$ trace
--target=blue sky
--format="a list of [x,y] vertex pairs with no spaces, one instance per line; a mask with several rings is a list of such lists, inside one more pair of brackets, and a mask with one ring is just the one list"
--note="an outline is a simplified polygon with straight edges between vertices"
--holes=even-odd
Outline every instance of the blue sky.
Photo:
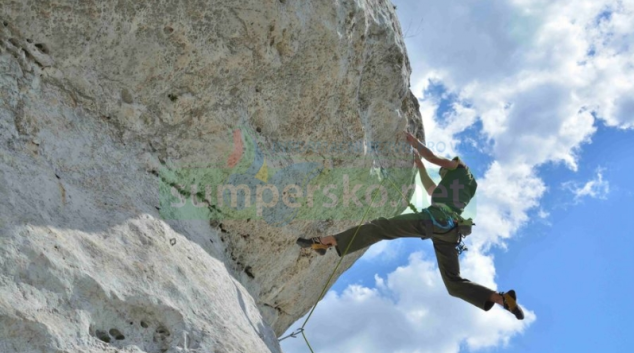
[[[430,242],[410,239],[378,243],[339,279],[319,306],[307,327],[307,334],[317,352],[569,352],[629,352],[634,344],[632,285],[634,238],[630,220],[634,219],[634,79],[634,1],[543,1],[539,0],[501,1],[489,3],[395,0],[412,68],[411,89],[419,99],[428,142],[442,155],[462,155],[479,179],[479,190],[471,211],[477,225],[467,244],[471,250],[460,258],[464,276],[499,290],[515,288],[528,316],[522,323],[500,309],[485,313],[447,295],[440,280]],[[283,349],[288,353],[307,352],[303,340],[284,340]],[[426,204],[420,191],[414,197],[418,205]]]
[[[526,304],[536,312],[537,320],[524,334],[514,338],[509,348],[495,349],[500,352],[560,352],[565,351],[588,352],[629,352],[634,344],[634,338],[631,334],[633,327],[630,319],[634,312],[634,302],[624,299],[634,288],[631,279],[634,272],[634,260],[630,250],[634,248],[632,233],[625,225],[632,217],[634,197],[631,174],[634,170],[634,157],[632,153],[632,133],[601,127],[593,137],[593,141],[580,155],[580,171],[572,175],[564,168],[546,166],[540,169],[540,173],[553,190],[545,195],[539,204],[550,213],[546,222],[536,222],[525,227],[509,242],[507,251],[493,251],[496,259],[497,279],[499,283],[517,282]],[[579,204],[570,204],[570,194],[557,187],[570,178],[583,180],[593,178],[597,164],[605,168],[603,178],[608,181],[610,190],[603,199],[591,198],[580,199]]]

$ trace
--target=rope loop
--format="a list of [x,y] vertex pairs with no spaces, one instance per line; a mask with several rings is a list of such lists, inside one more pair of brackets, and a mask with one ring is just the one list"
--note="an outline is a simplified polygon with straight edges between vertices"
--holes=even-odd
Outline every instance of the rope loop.
[[298,334],[303,334],[304,328],[302,327],[297,329],[294,332],[286,336],[279,339],[277,340],[281,342],[283,340],[292,337],[292,338],[296,338]]

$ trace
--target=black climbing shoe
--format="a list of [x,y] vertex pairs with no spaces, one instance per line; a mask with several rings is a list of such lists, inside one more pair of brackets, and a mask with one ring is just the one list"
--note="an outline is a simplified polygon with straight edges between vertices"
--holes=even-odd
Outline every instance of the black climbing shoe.
[[524,320],[524,314],[522,309],[517,303],[516,298],[516,294],[514,290],[511,290],[507,292],[500,292],[501,297],[502,295],[504,308],[514,314],[518,320]]
[[328,245],[321,243],[320,239],[319,237],[316,237],[308,239],[302,238],[298,238],[296,242],[298,246],[302,247],[303,248],[310,248],[315,251],[320,255],[325,255],[327,250],[329,247]]

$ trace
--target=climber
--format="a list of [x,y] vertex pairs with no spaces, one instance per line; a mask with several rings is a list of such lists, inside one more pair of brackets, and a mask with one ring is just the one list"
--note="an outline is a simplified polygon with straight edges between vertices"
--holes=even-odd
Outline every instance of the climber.
[[[449,294],[487,311],[496,303],[512,313],[521,321],[524,317],[523,311],[516,301],[516,295],[514,290],[499,293],[461,277],[458,256],[461,249],[456,247],[465,235],[470,234],[470,227],[464,229],[461,224],[469,224],[460,215],[474,195],[478,184],[466,164],[458,156],[451,160],[437,156],[410,133],[405,133],[405,139],[415,150],[415,163],[419,171],[421,182],[427,192],[431,197],[431,206],[418,213],[401,215],[388,219],[382,217],[335,235],[308,239],[300,238],[296,241],[300,247],[313,249],[321,255],[325,254],[327,249],[334,247],[340,257],[347,248],[347,254],[366,248],[379,241],[406,237],[431,238],[434,247],[441,276]],[[441,167],[439,171],[441,180],[437,186],[429,176],[420,157]]]

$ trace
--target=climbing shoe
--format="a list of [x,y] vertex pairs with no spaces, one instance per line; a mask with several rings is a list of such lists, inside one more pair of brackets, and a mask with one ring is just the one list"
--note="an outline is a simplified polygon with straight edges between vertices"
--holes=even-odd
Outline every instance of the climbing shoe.
[[507,292],[502,292],[498,293],[503,297],[503,304],[504,308],[514,314],[518,320],[524,320],[524,314],[522,309],[517,303],[516,298],[516,294],[514,290],[511,290]]
[[299,247],[304,248],[310,248],[315,251],[320,255],[325,255],[327,250],[330,247],[327,245],[322,243],[319,237],[316,237],[308,239],[302,238],[298,238],[296,242]]

